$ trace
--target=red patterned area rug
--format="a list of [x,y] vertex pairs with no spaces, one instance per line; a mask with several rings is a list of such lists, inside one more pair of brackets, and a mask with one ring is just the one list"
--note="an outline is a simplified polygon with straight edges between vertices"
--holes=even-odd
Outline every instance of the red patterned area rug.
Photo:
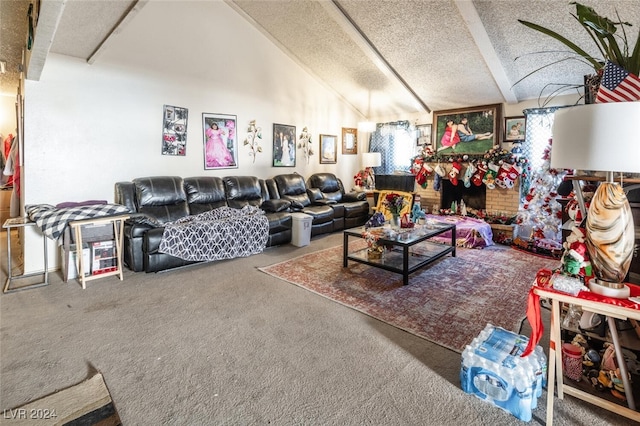
[[502,246],[491,246],[481,250],[458,248],[456,257],[447,256],[429,266],[410,275],[408,286],[402,286],[402,275],[350,261],[347,268],[342,268],[342,245],[308,254],[260,269],[266,273],[306,289],[444,347],[461,353],[464,348],[489,323],[518,333],[525,315],[528,291],[538,270],[544,268],[553,269],[559,266],[558,260],[544,258]]

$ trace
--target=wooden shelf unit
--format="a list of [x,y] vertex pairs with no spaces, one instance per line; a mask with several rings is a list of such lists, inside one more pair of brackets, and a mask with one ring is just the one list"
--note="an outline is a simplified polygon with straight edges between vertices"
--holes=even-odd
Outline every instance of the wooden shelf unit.
[[[129,215],[119,215],[115,216],[100,217],[73,221],[68,224],[74,233],[76,249],[76,257],[78,264],[78,278],[80,281],[83,289],[86,289],[86,281],[117,275],[122,282],[123,278],[122,257],[122,248],[124,224],[125,220],[129,218]],[[91,226],[100,226],[103,225],[111,225],[113,228],[113,236],[116,265],[114,269],[107,272],[100,273],[96,275],[89,275],[85,276],[85,272],[90,265],[85,265],[83,253],[83,245],[84,241],[82,233],[84,227]]]

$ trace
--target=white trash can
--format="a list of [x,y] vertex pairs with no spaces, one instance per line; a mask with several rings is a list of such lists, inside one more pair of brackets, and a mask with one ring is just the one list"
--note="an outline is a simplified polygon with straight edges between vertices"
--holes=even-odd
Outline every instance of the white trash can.
[[302,213],[297,212],[291,213],[292,219],[292,239],[291,244],[295,246],[300,247],[306,246],[310,244],[312,221],[313,217],[309,215]]

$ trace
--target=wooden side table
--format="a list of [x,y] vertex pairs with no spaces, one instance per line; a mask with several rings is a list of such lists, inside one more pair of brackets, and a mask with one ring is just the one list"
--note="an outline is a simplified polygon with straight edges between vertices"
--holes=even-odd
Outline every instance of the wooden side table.
[[[7,264],[8,268],[7,273],[7,279],[3,291],[5,293],[10,293],[28,289],[31,289],[48,285],[48,250],[47,237],[42,233],[43,243],[44,271],[19,275],[12,275],[11,232],[12,228],[22,228],[36,225],[36,223],[25,217],[18,217],[16,218],[11,218],[6,220],[3,225],[7,232]],[[12,282],[22,279],[31,277],[43,274],[43,280],[42,282],[11,288]]]
[[[628,379],[626,364],[621,348],[615,323],[615,319],[625,320],[630,319],[640,320],[640,310],[587,299],[547,290],[540,287],[534,287],[534,292],[541,298],[548,298],[552,304],[550,331],[550,339],[547,394],[547,414],[546,425],[551,426],[553,422],[554,385],[557,386],[557,394],[559,399],[563,399],[565,393],[636,421],[640,422],[640,413],[636,409],[631,385]],[[585,311],[593,312],[605,316],[607,319],[619,366],[624,384],[628,407],[614,403],[590,393],[578,389],[563,382],[562,355],[560,350],[562,345],[561,332],[560,303],[567,303],[579,306]]]
[[[76,257],[78,264],[78,275],[83,289],[86,289],[86,281],[88,281],[114,275],[118,276],[121,281],[123,280],[122,257],[122,245],[123,239],[124,221],[130,217],[129,215],[119,215],[115,216],[100,217],[73,221],[68,223],[75,235],[76,253]],[[92,225],[97,226],[109,224],[113,226],[114,247],[115,267],[111,270],[95,275],[91,275],[85,276],[85,271],[88,271],[88,265],[85,265],[83,253],[83,240],[82,233],[83,227]]]

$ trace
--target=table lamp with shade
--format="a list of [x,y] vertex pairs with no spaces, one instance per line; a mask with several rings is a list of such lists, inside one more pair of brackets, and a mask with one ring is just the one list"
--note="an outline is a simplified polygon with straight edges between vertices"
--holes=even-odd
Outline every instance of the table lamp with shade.
[[640,102],[619,102],[582,105],[560,109],[554,115],[552,147],[550,164],[552,168],[574,169],[606,172],[606,181],[600,183],[590,203],[585,225],[586,243],[595,277],[589,281],[590,291],[606,296],[616,298],[628,298],[630,293],[629,287],[623,283],[629,269],[633,254],[635,242],[634,224],[631,209],[621,183],[614,181],[614,174],[619,172],[640,173],[640,132],[638,128],[640,121]]
[[375,189],[375,177],[373,167],[379,167],[381,164],[381,153],[377,152],[370,152],[368,153],[363,153],[361,161],[362,161],[362,165],[365,169],[366,177],[365,182],[366,189],[372,190]]

